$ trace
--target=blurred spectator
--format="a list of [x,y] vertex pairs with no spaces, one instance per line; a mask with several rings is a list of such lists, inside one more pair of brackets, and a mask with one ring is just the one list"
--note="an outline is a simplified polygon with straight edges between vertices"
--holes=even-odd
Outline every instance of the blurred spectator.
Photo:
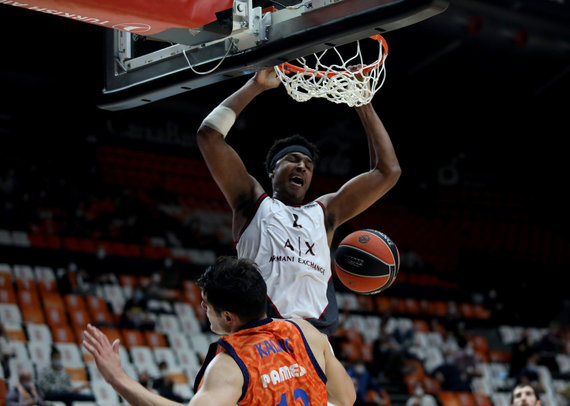
[[564,353],[565,348],[564,343],[564,338],[559,323],[553,320],[549,325],[548,331],[543,335],[536,345],[536,350],[540,357],[539,364],[547,367],[551,372],[555,374],[559,373],[559,368],[556,359],[557,354]]
[[19,373],[19,381],[7,391],[5,398],[6,406],[47,406],[48,402],[44,401],[41,397],[33,381],[31,371],[25,370]]
[[51,352],[50,365],[46,367],[40,372],[38,382],[38,387],[45,400],[54,401],[59,401],[64,403],[68,406],[72,405],[74,401],[86,401],[91,402],[95,401],[94,396],[80,393],[81,390],[89,387],[89,383],[87,382],[80,386],[74,387],[70,376],[63,367],[61,353],[54,347]]
[[12,348],[10,336],[7,334],[4,326],[2,322],[0,322],[0,360],[4,373],[4,378],[6,379],[10,377],[9,359],[15,356],[15,352],[13,348]]
[[472,343],[464,339],[460,339],[458,342],[459,347],[454,355],[454,362],[460,371],[462,376],[465,376],[467,381],[471,382],[474,377],[478,377],[482,375],[482,371],[478,369],[479,359],[476,354]]
[[401,267],[407,271],[419,271],[424,268],[424,264],[422,260],[419,255],[408,246],[403,246],[402,250],[400,254],[400,263]]
[[462,372],[455,362],[454,355],[452,352],[446,352],[444,362],[433,370],[431,374],[438,382],[442,391],[464,391],[468,392],[471,391],[471,377],[469,374]]
[[120,327],[126,329],[149,330],[153,330],[155,323],[152,317],[152,315],[148,307],[148,298],[142,286],[135,286],[133,290],[131,298],[127,300],[124,306],[120,321]]
[[559,406],[569,406],[570,404],[570,383],[568,383],[558,391],[558,396]]
[[159,377],[153,380],[152,388],[160,395],[166,398],[176,402],[183,403],[187,401],[177,394],[174,390],[174,382],[172,378],[169,374],[170,372],[167,364],[165,361],[161,361],[158,366],[159,368]]
[[381,324],[379,336],[373,343],[373,360],[371,372],[376,376],[381,376],[381,377],[394,382],[402,382],[406,371],[406,357],[407,349],[402,347],[396,336],[404,342],[409,342],[405,334],[398,334],[394,335],[388,328],[389,322],[384,322]]
[[537,390],[542,391],[543,389],[540,381],[539,368],[538,364],[540,357],[538,353],[532,353],[528,358],[525,366],[519,370],[518,374],[515,377],[515,383],[518,384],[527,385],[531,386]]
[[150,281],[146,287],[146,291],[149,298],[160,300],[172,301],[178,299],[175,291],[166,287],[166,283],[163,279],[163,272],[154,272],[151,277]]
[[534,344],[527,330],[523,328],[520,340],[512,345],[511,352],[511,359],[509,369],[509,376],[513,377],[517,376],[521,369],[525,366],[530,355],[534,353]]
[[151,378],[149,373],[146,371],[141,371],[138,376],[138,380],[141,385],[149,390],[152,390],[153,384],[153,382]]
[[348,375],[352,378],[355,388],[357,397],[354,406],[367,406],[378,403],[370,401],[376,397],[369,397],[369,391],[373,391],[379,394],[380,388],[378,384],[366,367],[365,363],[361,359],[347,368]]
[[426,393],[422,381],[417,381],[414,385],[414,391],[411,397],[407,401],[405,406],[438,406],[438,402],[434,396],[428,393]]

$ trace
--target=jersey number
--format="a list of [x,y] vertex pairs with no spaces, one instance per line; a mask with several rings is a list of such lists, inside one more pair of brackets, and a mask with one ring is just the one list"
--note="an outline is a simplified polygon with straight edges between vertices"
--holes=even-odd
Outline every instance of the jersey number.
[[[298,388],[294,390],[294,394],[295,402],[299,399],[301,399],[303,403],[304,406],[309,406],[309,399],[307,393],[302,389]],[[275,406],[288,406],[285,393],[283,393],[281,397],[280,402]]]

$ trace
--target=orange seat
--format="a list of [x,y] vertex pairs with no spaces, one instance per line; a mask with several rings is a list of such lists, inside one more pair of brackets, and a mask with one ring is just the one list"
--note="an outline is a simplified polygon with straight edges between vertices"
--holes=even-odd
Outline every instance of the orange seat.
[[72,381],[75,382],[80,382],[84,383],[88,382],[88,379],[87,374],[85,368],[65,368],[65,370],[69,375]]
[[65,310],[65,304],[63,299],[60,293],[56,291],[48,291],[40,290],[40,298],[45,309],[46,308],[54,308],[61,309]]
[[69,318],[74,329],[84,329],[88,323],[92,323],[92,318],[90,314],[87,310],[78,308],[76,309],[68,309]]
[[13,283],[11,274],[9,270],[3,270],[0,274],[0,288],[6,288],[8,287],[13,288]]
[[458,399],[461,406],[475,406],[475,401],[471,392],[457,392],[456,395],[457,399]]
[[87,308],[85,301],[83,297],[83,296],[76,294],[65,294],[63,297],[64,302],[66,307],[67,307],[68,312],[79,310],[86,310]]
[[448,312],[448,307],[446,302],[442,301],[431,301],[428,305],[428,310],[430,314],[436,316],[443,317],[447,316]]
[[2,378],[0,378],[0,406],[5,406],[6,396],[8,389],[8,387],[5,380]]
[[68,321],[67,314],[64,308],[49,307],[45,309],[46,322],[50,327],[54,326],[67,325]]
[[415,315],[421,314],[421,310],[420,301],[414,298],[406,298],[402,300],[404,301],[404,305],[403,303],[405,313]]
[[137,286],[139,283],[139,279],[137,276],[133,275],[122,274],[118,276],[118,277],[120,285],[124,287],[126,286],[133,287]]
[[17,301],[16,294],[12,286],[8,286],[6,287],[0,288],[0,303],[8,303],[17,304]]
[[417,332],[428,333],[429,331],[429,326],[426,320],[416,319],[417,320],[413,320],[413,326],[415,331]]
[[456,392],[445,391],[441,391],[438,393],[438,397],[442,405],[443,406],[462,406],[462,405],[458,397]]
[[18,342],[26,342],[27,340],[26,334],[25,334],[24,330],[20,329],[8,329],[5,325],[5,329],[6,333],[10,339],[10,340]]
[[121,333],[124,339],[123,344],[126,348],[130,348],[136,346],[147,346],[143,335],[141,331],[132,329],[121,329]]
[[76,339],[75,335],[72,329],[69,325],[62,324],[58,325],[51,326],[51,330],[54,343],[75,343]]
[[389,313],[391,310],[391,302],[389,298],[385,296],[377,296],[376,299],[376,308],[379,313]]
[[31,306],[36,307],[41,307],[40,299],[34,284],[34,288],[30,289],[17,289],[16,294],[18,303],[20,307],[27,307]]
[[164,334],[156,331],[144,331],[144,338],[146,343],[152,348],[159,348],[168,347],[167,342]]
[[490,399],[487,395],[479,393],[472,394],[475,406],[492,406],[492,403]]
[[123,338],[120,330],[116,328],[110,327],[99,327],[99,330],[105,334],[110,342],[113,343],[115,339],[119,339],[123,345]]
[[97,323],[113,324],[113,318],[109,309],[106,301],[102,297],[94,296],[88,296],[86,299],[87,308],[94,322]]
[[176,385],[181,384],[185,385],[189,384],[187,376],[184,372],[176,372],[174,373],[169,373],[168,375],[172,380],[175,386]]
[[26,306],[19,305],[22,316],[22,320],[26,323],[46,324],[46,319],[43,311],[41,306],[31,305],[24,305]]

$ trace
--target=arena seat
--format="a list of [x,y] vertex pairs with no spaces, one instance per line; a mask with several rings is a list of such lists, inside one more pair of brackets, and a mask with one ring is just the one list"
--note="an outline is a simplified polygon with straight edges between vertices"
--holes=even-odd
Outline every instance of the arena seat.
[[42,341],[50,343],[53,341],[51,331],[48,325],[45,324],[27,323],[26,322],[25,327],[27,334],[28,340],[33,341]]
[[0,378],[0,406],[5,406],[6,396],[8,390],[8,386],[4,378]]
[[138,373],[140,373],[144,371],[148,372],[152,376],[157,376],[159,372],[156,360],[155,360],[153,352],[151,348],[147,346],[134,346],[129,349],[129,351],[133,366],[134,366]]
[[142,331],[137,330],[133,329],[121,329],[121,334],[124,340],[123,343],[127,349],[138,346],[146,346],[147,344]]
[[54,343],[77,343],[77,338],[73,329],[66,322],[61,324],[51,326],[51,330]]
[[167,339],[163,333],[155,331],[144,331],[143,333],[145,341],[148,345],[150,347],[154,349],[155,348],[161,348],[168,347]]
[[11,341],[18,342],[25,342],[28,340],[27,335],[23,328],[21,324],[7,323],[3,323],[6,334],[7,334]]
[[96,401],[97,406],[117,406],[120,402],[120,398],[113,388],[103,380],[96,380],[91,382],[91,388]]

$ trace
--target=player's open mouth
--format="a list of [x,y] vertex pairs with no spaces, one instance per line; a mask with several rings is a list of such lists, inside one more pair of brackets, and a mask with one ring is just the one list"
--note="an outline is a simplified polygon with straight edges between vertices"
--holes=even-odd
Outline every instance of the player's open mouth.
[[304,185],[304,181],[301,177],[295,176],[291,178],[290,177],[290,182],[298,186],[302,187]]

